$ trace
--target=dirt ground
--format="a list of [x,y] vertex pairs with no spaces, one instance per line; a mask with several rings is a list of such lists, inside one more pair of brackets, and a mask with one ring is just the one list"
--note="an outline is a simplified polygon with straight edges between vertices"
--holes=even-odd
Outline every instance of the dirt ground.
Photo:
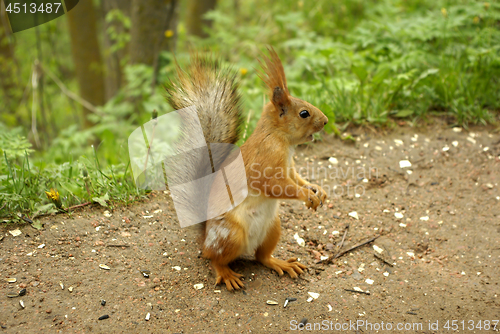
[[[316,212],[309,211],[298,201],[283,202],[281,208],[282,236],[274,256],[281,258],[297,257],[308,266],[308,271],[294,281],[288,275],[280,276],[249,258],[236,261],[231,268],[245,276],[246,290],[231,293],[223,286],[214,286],[215,278],[208,261],[200,257],[196,229],[180,229],[170,197],[162,192],[150,194],[150,200],[127,207],[108,209],[94,205],[68,215],[57,215],[42,219],[44,229],[39,231],[27,225],[19,227],[23,234],[14,237],[9,232],[18,226],[1,226],[3,239],[0,243],[0,332],[11,333],[265,333],[295,332],[305,317],[305,331],[362,333],[389,332],[427,333],[466,332],[498,332],[500,328],[500,135],[484,128],[459,131],[439,125],[419,131],[402,127],[387,135],[362,129],[354,130],[355,144],[328,137],[324,141],[296,149],[296,162],[310,181],[322,184],[330,195],[329,202]],[[380,235],[375,241],[351,251],[330,262],[324,259],[337,253],[348,224],[343,250]],[[26,288],[26,295],[8,299],[8,294]],[[412,165],[401,169],[400,161],[408,160]],[[297,298],[284,308],[285,298]],[[17,278],[16,283],[6,283],[5,278]],[[144,277],[140,270],[150,271],[149,278]],[[267,305],[268,300],[276,301],[279,305]],[[109,270],[101,269],[100,264],[109,266]],[[98,320],[104,314],[110,318]]]

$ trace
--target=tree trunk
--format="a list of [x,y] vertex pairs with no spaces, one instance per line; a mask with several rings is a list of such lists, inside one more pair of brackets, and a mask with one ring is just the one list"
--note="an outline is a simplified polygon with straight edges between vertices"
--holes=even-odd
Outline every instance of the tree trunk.
[[168,48],[172,50],[170,43],[165,43],[165,38],[170,39],[176,35],[176,12],[178,0],[132,0],[131,17],[131,36],[129,54],[131,64],[145,64],[151,66],[155,66],[160,51],[164,48]]
[[116,0],[106,0],[101,2],[101,15],[102,29],[104,32],[103,44],[104,50],[104,56],[106,68],[105,74],[106,100],[108,100],[114,96],[122,86],[123,78],[123,59],[125,58],[128,51],[128,44],[116,51],[111,51],[111,48],[115,45],[115,41],[112,41],[108,33],[108,29],[113,28],[118,34],[122,34],[126,33],[125,28],[121,22],[106,22],[106,17],[109,12],[113,10],[120,10],[125,16],[130,18],[130,1]]
[[215,9],[216,4],[216,0],[188,0],[187,9],[186,25],[188,33],[192,35],[204,38],[208,36],[206,32],[204,31],[204,27],[211,27],[212,21],[203,18],[204,14],[211,10]]
[[[86,1],[80,1],[76,7],[67,13],[71,40],[71,46],[77,79],[79,84],[80,92],[81,97],[95,106],[99,106],[104,104],[105,100],[104,69],[102,61],[97,37],[96,20],[96,14],[93,5],[93,1],[88,0]],[[87,117],[92,112],[84,107],[84,127],[87,128],[93,125]]]
[[3,1],[0,4],[0,91],[0,99],[2,102],[0,106],[0,110],[5,109],[6,115],[10,113],[12,116],[12,108],[14,108],[15,100],[15,94],[16,82],[15,71],[16,65],[14,57],[14,48],[13,39],[11,39],[11,32]]

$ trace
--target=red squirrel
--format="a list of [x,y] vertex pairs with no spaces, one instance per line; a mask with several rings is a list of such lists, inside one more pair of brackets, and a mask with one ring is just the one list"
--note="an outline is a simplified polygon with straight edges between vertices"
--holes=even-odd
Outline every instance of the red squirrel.
[[[240,149],[244,161],[248,187],[248,196],[238,205],[231,210],[216,218],[210,219],[202,224],[202,255],[210,260],[216,275],[216,284],[224,283],[228,290],[243,288],[242,275],[230,269],[229,264],[242,255],[255,255],[256,260],[275,271],[281,276],[285,271],[294,279],[307,267],[293,258],[282,260],[274,258],[272,254],[279,241],[281,230],[279,214],[279,200],[290,199],[299,200],[305,203],[306,207],[315,210],[326,200],[326,192],[319,186],[308,182],[301,178],[294,168],[293,154],[295,146],[312,140],[313,134],[322,130],[329,120],[318,108],[307,102],[290,95],[282,63],[274,49],[269,48],[269,56],[262,55],[260,77],[267,86],[270,100],[263,108],[262,114],[254,131]],[[209,57],[194,55],[186,72],[177,67],[177,81],[166,87],[168,101],[176,110],[195,105],[207,143],[224,143],[235,144],[239,139],[239,131],[242,121],[242,113],[236,73],[230,69],[222,67],[219,62]]]

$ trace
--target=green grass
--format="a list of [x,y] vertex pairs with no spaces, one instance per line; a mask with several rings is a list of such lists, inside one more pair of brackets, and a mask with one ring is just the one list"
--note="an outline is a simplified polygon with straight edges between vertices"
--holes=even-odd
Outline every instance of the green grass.
[[[291,2],[287,0],[240,0],[237,7],[230,0],[218,2],[218,9],[207,15],[215,21],[207,39],[200,40],[186,35],[181,16],[176,57],[182,65],[188,61],[189,49],[208,49],[241,72],[241,91],[244,98],[244,110],[250,114],[246,125],[248,138],[259,118],[265,96],[264,88],[254,69],[259,67],[257,58],[266,45],[272,45],[282,58],[292,94],[313,103],[325,112],[330,120],[326,131],[336,131],[349,125],[394,126],[402,120],[411,125],[431,121],[434,116],[445,116],[451,125],[498,124],[500,111],[500,3],[468,0],[327,0]],[[62,208],[95,201],[108,205],[127,203],[145,195],[134,186],[128,162],[127,136],[138,126],[151,118],[151,112],[156,109],[160,115],[172,110],[162,97],[162,86],[151,92],[152,69],[142,65],[126,66],[124,73],[127,85],[101,109],[99,115],[92,115],[93,128],[81,131],[75,123],[80,108],[58,92],[59,88],[48,79],[45,83],[46,100],[57,122],[50,128],[52,132],[41,133],[44,149],[35,151],[28,140],[29,130],[16,128],[16,119],[31,119],[31,101],[29,94],[13,115],[0,115],[0,216],[8,220],[19,219],[19,213],[32,217],[57,210],[44,192],[56,187],[60,194]],[[76,80],[70,75],[63,75],[72,68],[64,20],[55,20],[41,27],[43,48],[57,50],[58,58],[46,58],[44,65],[63,79],[70,90],[77,91]],[[28,79],[33,59],[28,59],[30,43],[19,43],[20,77]],[[165,82],[174,71],[172,54],[163,53],[159,82]],[[34,32],[25,31],[18,39],[34,39]],[[100,144],[94,149],[91,142]],[[139,104],[131,104],[131,97]]]
[[[0,182],[0,221],[18,221],[24,213],[31,219],[46,214],[61,212],[66,212],[72,206],[90,202],[112,207],[117,203],[126,204],[145,196],[145,192],[136,189],[128,164],[117,164],[102,168],[95,150],[91,157],[82,156],[76,161],[72,160],[61,164],[45,164],[41,161],[35,163],[30,161],[28,154],[31,150],[27,141],[11,132],[3,132],[0,136],[0,148],[4,148],[6,143],[17,142],[17,146],[7,150],[3,149]],[[50,200],[46,194],[52,189],[58,189],[60,204]]]

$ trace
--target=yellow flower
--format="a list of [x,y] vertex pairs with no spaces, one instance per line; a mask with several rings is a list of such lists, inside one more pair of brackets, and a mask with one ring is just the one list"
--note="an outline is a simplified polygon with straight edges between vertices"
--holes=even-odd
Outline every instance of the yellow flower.
[[240,72],[242,76],[246,75],[248,72],[249,71],[245,68],[240,68]]
[[488,2],[484,2],[484,6],[485,10],[488,10],[490,6],[490,3]]
[[449,16],[448,15],[446,8],[442,8],[441,11],[442,15],[445,17]]
[[58,193],[57,189],[50,188],[50,192],[45,192],[48,199],[52,201],[55,204],[57,208],[61,208],[62,206],[62,204],[59,193]]
[[481,19],[477,16],[476,15],[473,19],[473,23],[476,24],[478,24],[480,20]]
[[175,33],[171,30],[166,30],[165,33],[165,37],[167,38],[171,38],[174,34]]

